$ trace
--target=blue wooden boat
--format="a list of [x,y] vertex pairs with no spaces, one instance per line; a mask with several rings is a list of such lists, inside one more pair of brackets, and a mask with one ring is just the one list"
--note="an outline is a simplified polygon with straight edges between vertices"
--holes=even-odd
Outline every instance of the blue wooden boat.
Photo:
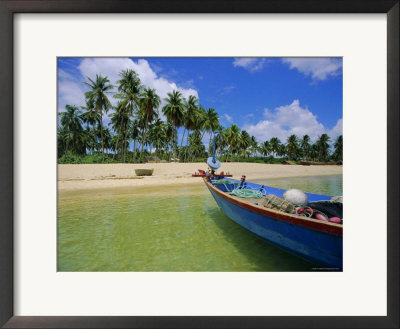
[[[209,174],[203,178],[206,185],[221,210],[232,220],[246,229],[273,244],[288,251],[317,264],[324,269],[342,271],[342,257],[343,243],[342,239],[343,231],[343,225],[295,215],[264,207],[263,205],[258,204],[257,200],[253,199],[240,198],[230,194],[230,190],[236,187],[243,182],[231,178],[215,177],[211,178]],[[285,190],[269,187],[247,182],[245,182],[247,188],[261,191],[264,195],[271,194],[282,197]],[[326,200],[330,200],[330,196],[306,193],[308,197],[309,202]],[[230,180],[231,183],[225,184],[218,184],[218,179]]]

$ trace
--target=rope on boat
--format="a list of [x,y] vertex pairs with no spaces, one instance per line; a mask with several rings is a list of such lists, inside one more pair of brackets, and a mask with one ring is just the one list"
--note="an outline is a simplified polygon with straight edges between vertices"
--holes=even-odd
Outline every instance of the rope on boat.
[[210,181],[214,184],[233,184],[236,182],[230,181],[232,180],[222,179],[218,179]]
[[245,189],[241,188],[243,189],[234,189],[231,193],[232,195],[243,198],[258,198],[256,199],[262,198],[263,195],[262,192],[261,192],[257,190]]
[[[263,194],[261,191],[263,188],[256,190],[248,188],[244,188],[242,185],[237,188],[233,189],[230,193],[232,195],[243,198],[258,198],[256,199],[262,198]],[[225,179],[220,179],[216,180],[212,180],[213,185],[220,185],[218,184],[224,185],[225,188],[229,193],[230,189],[227,185],[227,184],[232,185],[237,185],[237,183],[233,181]]]
[[[224,186],[226,191],[229,192],[233,190],[237,185],[237,183],[227,179],[220,179],[216,180],[212,180],[212,183],[215,185],[222,185]],[[231,186],[226,186],[229,185]],[[233,189],[232,187],[233,184]]]

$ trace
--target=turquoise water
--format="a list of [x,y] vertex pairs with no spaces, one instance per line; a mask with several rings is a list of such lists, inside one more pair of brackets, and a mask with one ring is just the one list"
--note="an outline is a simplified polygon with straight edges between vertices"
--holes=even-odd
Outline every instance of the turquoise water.
[[270,186],[283,189],[288,189],[292,188],[299,189],[305,192],[319,194],[335,196],[339,195],[343,195],[343,182],[342,175],[337,175],[333,176],[323,176],[303,177],[281,178],[253,180],[253,182]]
[[[156,188],[141,187],[100,190],[60,192],[58,196],[58,271],[286,271],[310,271],[315,265],[273,246],[242,228],[223,214],[204,185]],[[322,179],[324,183],[319,179],[288,179],[285,184],[307,184],[307,188],[314,189],[307,192],[323,193],[330,191],[339,192],[341,184],[341,175]],[[281,187],[285,180],[269,180],[271,186]]]

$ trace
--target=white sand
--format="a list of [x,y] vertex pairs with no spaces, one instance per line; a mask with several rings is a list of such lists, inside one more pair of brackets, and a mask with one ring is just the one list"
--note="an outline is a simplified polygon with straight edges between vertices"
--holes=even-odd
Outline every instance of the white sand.
[[[65,190],[103,188],[138,186],[155,186],[189,184],[203,184],[202,178],[190,176],[199,169],[207,170],[207,165],[204,163],[148,163],[146,164],[84,164],[58,165],[58,189]],[[342,166],[331,165],[323,166],[312,166],[246,163],[222,163],[221,170],[232,174],[234,179],[240,179],[241,175],[245,174],[247,180],[287,177],[321,176],[324,175],[342,175]],[[135,174],[134,168],[154,168],[153,176],[138,178]]]

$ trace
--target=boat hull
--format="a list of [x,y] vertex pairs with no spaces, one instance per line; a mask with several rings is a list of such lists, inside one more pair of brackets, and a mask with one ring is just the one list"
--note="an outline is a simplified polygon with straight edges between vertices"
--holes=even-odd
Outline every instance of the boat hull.
[[153,174],[154,168],[150,169],[135,169],[135,172],[136,176],[151,176]]
[[326,269],[342,271],[342,236],[310,227],[295,224],[292,222],[280,219],[279,216],[267,215],[254,211],[248,206],[244,206],[239,203],[232,202],[229,197],[218,191],[210,184],[206,184],[216,202],[222,211],[232,220],[246,229],[273,244],[312,262],[320,265]]

